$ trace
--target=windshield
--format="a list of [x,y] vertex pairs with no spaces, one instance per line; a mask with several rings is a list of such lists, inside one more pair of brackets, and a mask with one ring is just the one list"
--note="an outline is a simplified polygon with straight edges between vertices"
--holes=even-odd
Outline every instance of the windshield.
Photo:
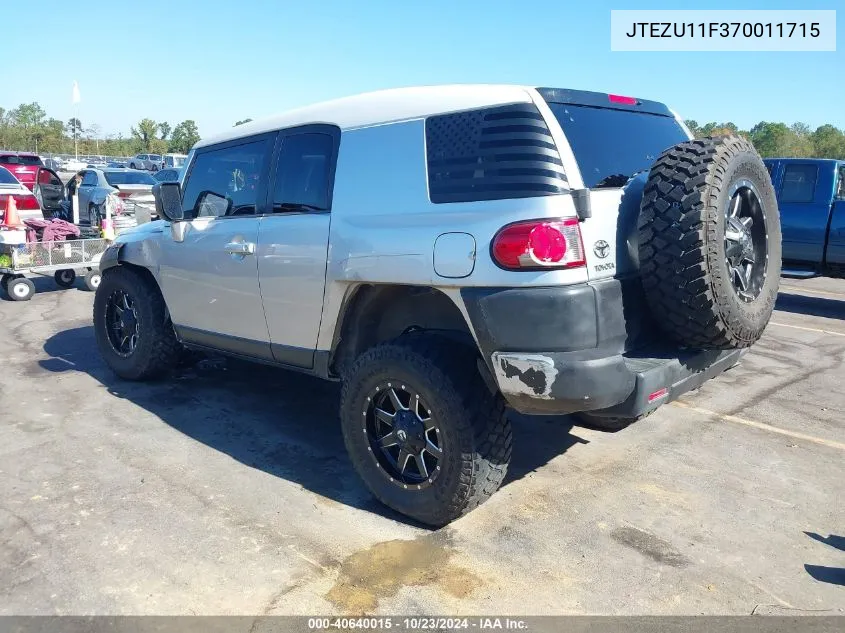
[[7,164],[11,164],[33,166],[42,166],[41,160],[38,156],[16,155],[2,155],[0,158],[0,162]]
[[587,188],[623,186],[629,177],[638,172],[649,169],[662,151],[676,144],[687,140],[687,135],[674,118],[640,112],[568,104],[550,103],[550,108],[559,122],[570,144]]
[[17,179],[6,169],[0,166],[0,185],[13,185],[17,186],[19,183]]
[[152,185],[156,183],[152,176],[146,173],[138,171],[107,171],[103,173],[109,185],[113,186],[122,185]]

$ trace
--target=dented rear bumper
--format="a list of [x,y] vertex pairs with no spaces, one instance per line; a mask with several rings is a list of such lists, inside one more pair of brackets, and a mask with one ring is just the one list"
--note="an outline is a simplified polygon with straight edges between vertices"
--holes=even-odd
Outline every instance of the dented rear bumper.
[[553,352],[546,354],[522,354],[514,352],[494,352],[491,357],[494,376],[502,393],[512,407],[525,414],[562,414],[585,411],[598,415],[636,417],[697,387],[736,364],[747,350],[714,350],[698,351],[650,349],[640,350],[635,354],[615,355],[603,358],[584,358],[582,353]]
[[464,288],[461,294],[483,356],[503,395],[516,410],[529,414],[563,414],[584,411],[611,416],[637,416],[698,386],[737,363],[744,352],[740,350],[689,351],[666,345],[644,302],[639,280],[607,280],[567,286],[508,288]]

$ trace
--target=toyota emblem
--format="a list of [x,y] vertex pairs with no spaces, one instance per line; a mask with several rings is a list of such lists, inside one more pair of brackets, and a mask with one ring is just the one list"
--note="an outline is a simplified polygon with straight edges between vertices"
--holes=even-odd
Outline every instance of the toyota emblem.
[[599,240],[595,242],[593,249],[595,255],[599,258],[603,259],[607,257],[610,251],[610,246],[605,240]]

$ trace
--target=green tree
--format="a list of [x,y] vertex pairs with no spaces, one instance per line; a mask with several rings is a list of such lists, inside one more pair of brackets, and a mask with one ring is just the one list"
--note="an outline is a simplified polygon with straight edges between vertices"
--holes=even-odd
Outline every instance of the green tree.
[[167,122],[163,122],[158,125],[161,140],[167,140],[167,138],[170,134],[172,130],[171,125]]
[[238,126],[243,124],[251,122],[254,119],[249,118],[245,118],[247,119],[240,120],[235,122],[234,126]]
[[781,157],[785,156],[791,141],[795,134],[783,123],[760,122],[750,130],[751,139],[754,145],[760,154],[765,157]]
[[71,139],[77,140],[82,129],[82,125],[79,119],[74,117],[68,120],[67,127],[71,133]]
[[42,107],[36,102],[20,105],[9,113],[9,117],[14,127],[18,129],[23,144],[26,149],[36,149],[38,140],[42,135],[43,126],[46,117],[46,113]]
[[685,120],[684,122],[687,127],[695,138],[701,136],[700,132],[700,128],[698,122],[694,120]]
[[838,129],[832,125],[827,124],[821,126],[814,131],[810,137],[813,148],[813,152],[817,157],[845,159],[845,135],[842,130]]
[[153,119],[145,118],[140,121],[136,127],[131,127],[131,133],[142,151],[152,152],[152,143],[157,139],[158,125]]
[[174,127],[171,137],[169,146],[171,151],[181,153],[187,153],[195,143],[199,141],[200,137],[195,121],[191,120],[185,120]]

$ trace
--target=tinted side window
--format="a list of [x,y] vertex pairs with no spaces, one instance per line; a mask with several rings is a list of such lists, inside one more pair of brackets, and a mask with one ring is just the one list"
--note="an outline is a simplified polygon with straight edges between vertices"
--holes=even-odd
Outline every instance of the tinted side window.
[[334,141],[330,135],[318,133],[303,133],[285,137],[278,158],[276,169],[276,179],[273,200],[273,212],[299,210],[304,206],[326,211],[330,208],[329,197],[329,182]]
[[270,146],[269,140],[261,140],[215,150],[205,151],[197,155],[187,181],[183,198],[183,205],[186,217],[248,215],[256,213],[259,180]]
[[81,184],[82,185],[98,186],[98,178],[96,173],[91,171],[85,172]]
[[781,190],[780,202],[791,203],[805,203],[813,201],[818,169],[816,165],[795,164],[797,165],[787,165],[784,170],[783,180]]
[[554,195],[567,191],[567,182],[560,157],[550,131],[542,116],[533,104],[515,104],[504,106],[429,117],[425,124],[429,195],[431,202],[440,203],[519,198]]

